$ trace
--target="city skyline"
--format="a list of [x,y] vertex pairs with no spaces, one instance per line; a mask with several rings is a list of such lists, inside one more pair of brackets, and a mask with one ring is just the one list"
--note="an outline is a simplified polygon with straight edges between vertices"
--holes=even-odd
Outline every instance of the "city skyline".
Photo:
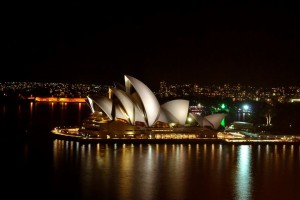
[[[158,89],[151,88],[158,98],[173,98],[180,97],[184,98],[199,97],[212,97],[232,99],[234,101],[243,101],[247,100],[267,102],[271,104],[276,103],[299,102],[300,92],[300,86],[293,86],[285,87],[281,86],[277,87],[257,87],[246,85],[235,84],[211,85],[202,86],[198,84],[170,84],[164,81],[161,81]],[[25,99],[39,96],[48,97],[80,97],[104,95],[108,95],[109,87],[117,88],[121,85],[82,84],[84,83],[53,83],[31,82],[0,82],[0,98],[18,98]]]
[[253,3],[227,4],[218,2],[216,3],[201,3],[198,7],[176,5],[166,8],[151,5],[147,7],[140,5],[140,10],[130,5],[119,8],[109,5],[76,3],[70,4],[40,4],[38,9],[29,4],[15,5],[6,4],[7,19],[4,25],[5,29],[4,45],[5,51],[3,63],[6,72],[0,74],[0,81],[74,82],[81,83],[112,84],[114,80],[122,83],[124,75],[131,75],[143,80],[150,88],[158,88],[159,82],[164,80],[168,83],[198,83],[203,85],[220,84],[227,83],[260,86],[278,86],[299,85],[299,35],[300,31],[297,23],[300,17],[293,5],[274,3],[273,4]]

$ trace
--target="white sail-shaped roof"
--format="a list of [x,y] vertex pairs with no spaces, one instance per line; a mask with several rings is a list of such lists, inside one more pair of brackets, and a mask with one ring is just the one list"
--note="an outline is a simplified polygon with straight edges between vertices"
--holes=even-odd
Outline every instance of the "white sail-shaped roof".
[[135,123],[137,121],[146,123],[145,120],[145,116],[144,115],[136,105],[135,106]]
[[207,119],[202,116],[192,113],[189,113],[189,115],[195,119],[195,120],[199,125],[199,126],[203,127],[205,126],[209,126],[213,128],[214,125],[207,120]]
[[157,120],[158,121],[162,122],[169,123],[169,121],[166,114],[165,113],[163,109],[161,109],[160,114]]
[[160,110],[160,105],[156,97],[150,89],[143,83],[137,79],[133,77],[125,75],[125,83],[127,91],[128,92],[129,92],[128,87],[129,89],[129,82],[133,86],[135,90],[138,94],[143,104],[146,121],[147,126],[151,127],[154,124],[158,117]]
[[216,129],[218,129],[220,125],[222,120],[225,118],[226,114],[224,113],[216,113],[218,114],[214,114],[206,116],[205,117],[212,125],[213,123],[213,128]]
[[129,118],[127,115],[127,113],[122,109],[121,109],[119,105],[116,105],[115,108],[115,118],[119,118],[124,120],[128,122],[129,123],[130,123]]
[[130,95],[130,96],[135,105],[135,121],[144,122],[146,124],[144,112],[144,109],[140,98],[137,92],[135,92]]
[[114,88],[110,88],[116,96],[118,98],[125,109],[126,114],[129,119],[130,124],[134,124],[135,118],[134,108],[134,104],[130,98],[124,91]]
[[[161,107],[155,96],[152,92],[145,84],[133,77],[129,76],[125,76],[126,92],[116,88],[110,88],[110,90],[117,98],[119,103],[113,106],[112,99],[106,97],[102,97],[95,99],[87,96],[87,102],[93,113],[100,110],[104,112],[112,121],[114,117],[119,118],[125,120],[134,126],[136,121],[143,122],[150,127],[157,121],[169,123],[175,122],[181,125],[185,125],[189,107],[189,101],[181,99],[174,100],[164,103]],[[221,121],[225,118],[226,114],[224,113],[218,113],[203,117],[192,114],[190,114],[198,123],[201,126],[209,126],[216,130],[219,128]],[[129,91],[133,87],[135,91]]]
[[160,115],[159,116],[157,121],[159,121],[167,123],[179,123],[179,120],[168,111],[161,107]]
[[131,98],[139,110],[139,111],[143,113],[144,111],[143,104],[137,92],[133,92],[135,93],[130,94]]
[[112,114],[111,116],[112,110],[112,103],[111,99],[110,99],[107,97],[99,97],[101,98],[96,98],[98,99],[94,100],[94,103],[98,105],[108,117],[112,120]]
[[187,118],[189,106],[189,101],[187,100],[177,99],[179,100],[174,100],[164,103],[161,107],[163,108],[174,116],[178,121],[180,125],[185,125],[186,120]]
[[93,114],[95,111],[93,103],[93,100],[89,97],[87,95],[87,102]]

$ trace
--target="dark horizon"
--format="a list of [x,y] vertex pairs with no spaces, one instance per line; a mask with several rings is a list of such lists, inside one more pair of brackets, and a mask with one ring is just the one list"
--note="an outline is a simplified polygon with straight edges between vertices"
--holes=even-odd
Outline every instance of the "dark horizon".
[[37,5],[23,4],[13,5],[9,3],[5,5],[4,42],[4,58],[1,63],[4,71],[0,76],[0,81],[61,82],[107,84],[118,82],[123,84],[125,75],[130,75],[140,80],[151,88],[157,88],[160,81],[165,81],[170,84],[175,83],[197,83],[203,85],[222,84],[227,83],[267,87],[272,86],[299,86],[300,29],[298,24],[300,17],[295,5],[275,3],[271,4],[263,3],[233,3],[227,4],[222,2],[208,3],[202,3],[197,6],[175,5],[171,7],[161,7],[137,5],[130,5],[115,7],[113,5],[76,3],[70,4],[41,4]]

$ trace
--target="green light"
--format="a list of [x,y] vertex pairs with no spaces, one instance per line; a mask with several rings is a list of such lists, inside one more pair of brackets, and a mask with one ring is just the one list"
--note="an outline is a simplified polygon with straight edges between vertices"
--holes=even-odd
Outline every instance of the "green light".
[[221,105],[222,110],[223,109],[227,108],[226,107],[226,106],[223,102]]
[[221,126],[225,127],[226,126],[225,122],[225,118],[223,118],[223,120],[221,122]]

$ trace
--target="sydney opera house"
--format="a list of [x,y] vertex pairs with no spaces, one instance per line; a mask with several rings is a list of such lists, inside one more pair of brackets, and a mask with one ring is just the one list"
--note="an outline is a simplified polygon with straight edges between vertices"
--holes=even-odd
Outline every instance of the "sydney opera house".
[[117,87],[109,88],[108,96],[95,97],[87,96],[87,103],[91,109],[91,113],[89,117],[85,119],[79,131],[82,136],[102,138],[130,138],[183,139],[201,138],[208,137],[216,137],[217,131],[223,118],[227,114],[219,113],[206,116],[202,116],[189,112],[189,101],[184,99],[177,99],[166,102],[161,105],[153,92],[141,81],[131,76],[125,75],[125,86],[120,85]]

